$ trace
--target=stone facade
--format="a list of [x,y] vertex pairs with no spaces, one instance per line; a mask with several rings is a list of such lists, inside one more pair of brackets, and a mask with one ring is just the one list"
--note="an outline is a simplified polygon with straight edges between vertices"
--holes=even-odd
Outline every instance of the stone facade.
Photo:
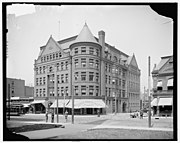
[[58,96],[59,99],[71,99],[71,95],[74,95],[75,100],[78,99],[101,99],[106,103],[107,107],[102,112],[110,113],[117,112],[127,112],[140,109],[140,72],[134,54],[133,56],[129,56],[110,45],[105,42],[105,31],[99,31],[98,38],[94,37],[86,24],[85,24],[79,35],[75,36],[56,42],[51,36],[45,46],[40,47],[40,53],[37,59],[34,64],[34,80],[35,86],[34,93],[34,97],[36,100],[41,99],[54,99]]

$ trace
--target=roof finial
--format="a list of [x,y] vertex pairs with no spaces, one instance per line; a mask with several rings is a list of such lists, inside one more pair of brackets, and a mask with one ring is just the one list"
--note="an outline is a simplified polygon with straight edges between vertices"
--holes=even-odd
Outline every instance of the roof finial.
[[85,26],[87,26],[86,19],[85,21]]

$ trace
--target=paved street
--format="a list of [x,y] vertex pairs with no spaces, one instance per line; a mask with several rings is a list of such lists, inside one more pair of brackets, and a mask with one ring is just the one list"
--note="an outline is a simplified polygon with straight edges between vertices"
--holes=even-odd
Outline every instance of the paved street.
[[[68,122],[66,122],[63,115],[59,115],[59,122],[58,124],[61,124],[65,126],[65,128],[56,128],[43,130],[39,130],[26,132],[21,132],[20,134],[24,135],[30,138],[31,139],[43,139],[54,138],[58,138],[58,136],[67,135],[78,134],[76,133],[81,132],[89,130],[93,130],[110,128],[115,129],[129,129],[144,130],[165,131],[173,131],[173,121],[172,117],[168,117],[168,118],[164,117],[162,118],[156,119],[152,116],[152,125],[154,125],[150,128],[148,128],[148,118],[146,117],[142,119],[136,118],[130,118],[129,113],[121,113],[114,115],[115,114],[102,115],[98,118],[97,115],[82,116],[75,116],[74,124],[71,123],[71,116],[68,117]],[[45,115],[43,114],[28,114],[23,116],[17,117],[12,117],[10,121],[7,122],[9,127],[17,126],[21,126],[25,124],[46,124],[45,119]],[[55,118],[55,123],[52,124],[57,124],[56,122],[56,115]],[[50,124],[50,118],[49,120],[48,124],[49,122]]]

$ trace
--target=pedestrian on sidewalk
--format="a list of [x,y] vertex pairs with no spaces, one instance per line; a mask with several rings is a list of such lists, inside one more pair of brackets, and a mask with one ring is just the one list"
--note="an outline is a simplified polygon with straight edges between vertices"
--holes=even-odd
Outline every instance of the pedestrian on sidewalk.
[[65,119],[67,123],[68,118],[68,114],[67,109],[65,113]]
[[51,122],[54,123],[54,110],[52,110],[51,115]]
[[46,118],[46,122],[48,122],[48,110],[46,110],[46,115],[45,113]]

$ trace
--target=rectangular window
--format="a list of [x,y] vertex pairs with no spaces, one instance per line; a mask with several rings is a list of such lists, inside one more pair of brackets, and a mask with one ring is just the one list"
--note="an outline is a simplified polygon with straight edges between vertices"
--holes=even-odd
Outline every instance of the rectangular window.
[[99,82],[99,73],[96,73],[96,82]]
[[93,81],[94,75],[94,73],[93,72],[89,72],[89,81]]
[[112,84],[115,84],[115,79],[112,79]]
[[78,55],[78,48],[75,48],[75,52],[74,50],[76,56],[77,53]]
[[81,86],[81,95],[84,96],[86,95],[86,86]]
[[100,61],[96,60],[96,65],[95,63],[96,68],[99,68],[99,62]]
[[89,49],[89,54],[93,55],[94,53],[94,49],[95,48],[91,47]]
[[99,49],[96,49],[96,55],[99,56]]
[[122,76],[125,77],[125,70],[122,71]]
[[36,89],[36,95],[38,98],[38,89]]
[[47,62],[49,60],[49,56],[47,54]]
[[75,81],[79,80],[78,79],[78,72],[75,72],[74,77],[75,77]]
[[86,67],[86,59],[82,58],[81,61],[81,67]]
[[125,80],[122,80],[122,87],[125,88]]
[[111,95],[111,88],[109,88],[109,98]]
[[52,72],[53,70],[52,66],[49,67],[49,72]]
[[81,54],[86,54],[86,47],[81,47]]
[[46,61],[46,57],[44,55],[44,63]]
[[86,81],[86,72],[81,72],[81,81]]
[[68,95],[68,85],[65,90],[66,94],[67,97]]
[[121,86],[121,79],[119,79],[119,86]]
[[93,59],[89,59],[89,67],[93,67],[94,64],[94,60]]
[[111,72],[111,65],[109,65],[109,72]]
[[65,75],[61,74],[61,83],[64,83],[64,76]]
[[56,53],[56,58],[58,58],[58,53]]
[[105,69],[106,73],[108,70],[108,64],[106,62]]
[[45,73],[45,68],[47,67],[43,66],[43,73]]
[[61,96],[64,96],[64,87],[61,87]]
[[55,59],[55,54],[53,54],[53,59]]
[[60,77],[59,79],[60,75],[57,75],[57,82],[59,85],[60,81]]
[[62,57],[61,51],[59,54],[59,57]]
[[45,94],[46,91],[44,87],[43,90],[43,95],[45,98],[46,92]]
[[50,60],[52,60],[52,55],[50,55]]
[[78,86],[75,86],[75,96],[78,96],[79,93]]
[[45,82],[46,78],[44,76],[43,78],[43,83],[45,86]]
[[68,80],[68,74],[66,74],[65,77],[65,81],[67,84]]
[[38,78],[36,78],[36,85],[38,85]]
[[122,91],[122,96],[125,97],[125,90]]
[[100,87],[96,86],[96,96],[100,95],[99,94],[99,88]]
[[108,88],[106,86],[105,93],[106,98],[108,95]]
[[111,84],[111,76],[109,76],[109,84]]
[[89,86],[89,96],[93,96],[94,88],[93,86]]
[[64,63],[62,61],[61,64],[61,70],[63,70]]
[[40,89],[40,98],[42,95],[42,89]]
[[75,59],[75,67],[78,67],[78,59]]
[[108,77],[106,74],[105,83],[108,83],[107,77]]
[[65,64],[65,68],[67,71],[68,67],[68,61],[66,61]]
[[57,87],[57,93],[59,97],[60,95],[60,87]]

